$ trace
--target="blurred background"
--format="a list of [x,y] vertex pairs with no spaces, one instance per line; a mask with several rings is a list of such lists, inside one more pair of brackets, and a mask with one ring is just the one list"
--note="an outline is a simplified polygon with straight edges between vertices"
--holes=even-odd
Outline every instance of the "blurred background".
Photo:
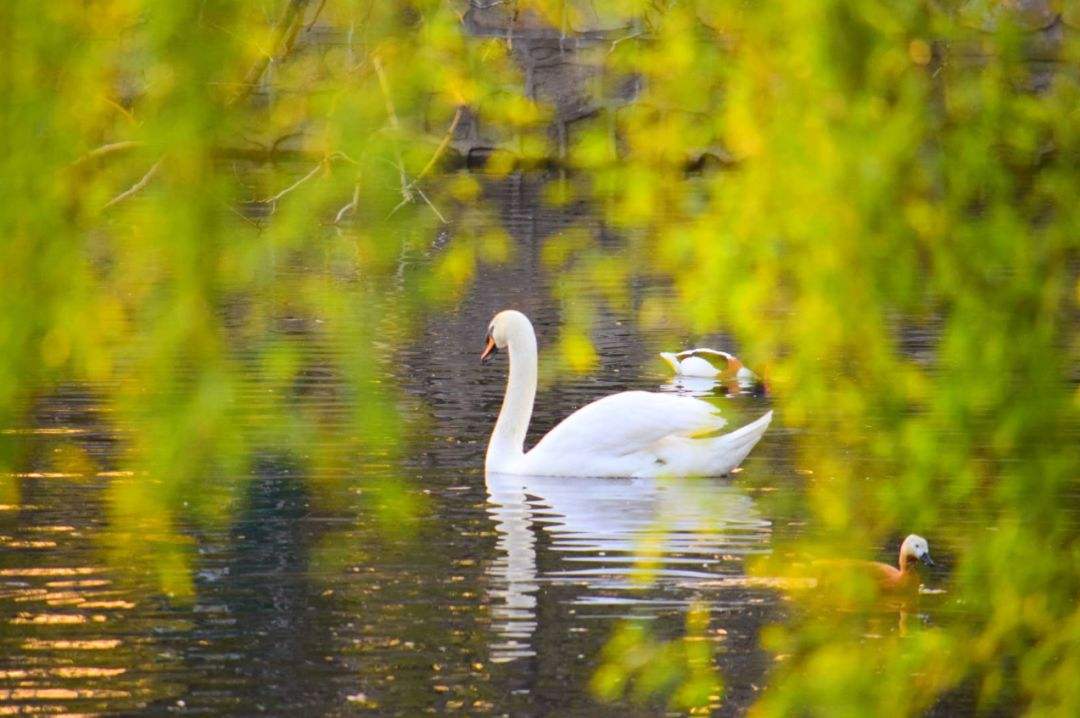
[[[125,0],[46,4],[13,1],[0,12],[0,714],[206,714],[785,715],[1080,714],[1080,342],[1080,10],[1071,0],[837,0],[776,2],[643,0],[272,0],[232,3]],[[540,339],[541,387],[529,443],[585,402],[624,388],[696,393],[714,401],[733,425],[775,409],[772,427],[739,472],[725,479],[532,481],[523,487],[485,480],[482,455],[504,391],[505,362],[477,363],[489,317],[510,306],[531,316]],[[824,559],[893,561],[909,532],[926,536],[935,560],[916,596],[888,597],[858,572],[835,568],[828,587],[795,581]],[[681,385],[656,355],[697,346],[734,351],[766,386]]]

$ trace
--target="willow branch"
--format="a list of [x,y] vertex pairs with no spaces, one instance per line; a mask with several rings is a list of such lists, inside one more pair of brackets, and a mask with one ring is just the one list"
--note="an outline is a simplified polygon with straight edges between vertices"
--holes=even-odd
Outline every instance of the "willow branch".
[[319,171],[324,169],[327,164],[327,160],[323,159],[314,168],[305,175],[291,185],[282,190],[273,196],[261,201],[265,204],[274,204],[282,198],[295,190],[318,174]]
[[321,0],[321,1],[307,26],[306,31],[310,32],[313,27],[317,21],[323,10],[326,4],[326,0]]
[[359,164],[355,160],[344,153],[338,150],[323,157],[309,172],[292,184],[270,197],[260,201],[264,204],[270,204],[272,205],[307,182],[318,174],[320,170],[329,169],[333,161],[340,159],[355,165]]
[[435,152],[428,162],[413,181],[414,185],[428,173],[435,165],[451,141],[454,133],[463,113],[463,106],[458,106],[450,125],[443,137]]
[[623,42],[641,37],[645,34],[643,31],[637,31],[630,34],[617,38],[611,42],[608,54],[614,53],[618,45]]
[[447,220],[421,189],[417,186],[416,191],[443,224],[448,224]]
[[357,207],[359,202],[360,186],[359,181],[355,184],[353,194],[350,202],[341,208],[335,215],[334,224],[340,223],[344,217],[353,212]]
[[141,141],[130,140],[116,142],[103,145],[92,150],[76,160],[69,166],[73,167],[77,167],[102,157],[112,154],[125,151],[143,146],[145,143]]
[[455,130],[463,113],[463,106],[458,106],[450,125],[429,161],[417,176],[403,188],[403,200],[391,211],[390,216],[397,212],[403,205],[412,200],[412,192],[415,191],[433,211],[443,224],[449,223],[418,185],[419,181],[434,167],[452,139]]
[[[393,217],[399,210],[414,199],[414,191],[420,195],[420,199],[427,203],[438,219],[446,225],[446,218],[417,185],[417,181],[430,170],[448,145],[461,118],[462,108],[458,107],[458,111],[454,113],[454,119],[435,152],[416,179],[410,180],[405,172],[405,163],[402,159],[402,152],[395,136],[393,142],[397,173],[402,185],[402,200],[390,212],[387,218]],[[401,129],[401,124],[397,119],[397,113],[394,107],[394,101],[390,94],[390,84],[387,80],[387,74],[382,68],[382,61],[377,56],[372,58],[372,65],[379,80],[379,88],[382,92],[382,99],[387,103],[387,116],[390,120],[390,126],[396,131]]]
[[[376,73],[383,96],[390,125],[396,131],[400,129],[400,125],[389,89],[388,83],[383,66],[379,57],[375,55],[372,59],[373,67]],[[411,201],[410,184],[406,175],[399,145],[396,136],[392,143],[395,156],[396,166],[398,170],[402,196],[402,204]],[[395,212],[401,205],[400,203],[391,213]]]
[[[386,75],[381,60],[377,55],[371,59],[377,76],[391,127],[397,132],[400,128],[400,123],[392,100]],[[394,138],[393,145],[403,197],[409,198],[408,191],[408,182],[399,145],[396,138]]]
[[138,124],[133,112],[127,108],[123,107],[120,103],[107,96],[102,98],[105,102],[123,115],[133,126]]
[[233,98],[232,103],[236,103],[250,95],[254,90],[269,66],[278,57],[285,57],[291,51],[303,21],[303,15],[309,0],[290,0],[282,16],[275,27],[274,37],[270,50],[262,56],[248,72],[237,95]]
[[161,156],[154,164],[143,176],[140,180],[133,185],[127,190],[121,193],[104,205],[103,210],[107,210],[119,203],[129,198],[145,188],[157,173],[165,156]]
[[[417,181],[431,168],[448,145],[462,113],[462,108],[459,107],[452,122],[451,126],[431,159],[415,180],[410,181],[405,170],[398,140],[394,137],[393,144],[396,167],[398,171],[401,189],[402,199],[388,214],[388,218],[392,216],[404,206],[414,200],[414,191],[424,200],[441,222],[446,224],[447,220],[417,185]],[[384,69],[379,58],[375,55],[372,60],[373,67],[376,73],[384,99],[389,120],[392,128],[396,131],[400,130],[400,123],[393,103]]]

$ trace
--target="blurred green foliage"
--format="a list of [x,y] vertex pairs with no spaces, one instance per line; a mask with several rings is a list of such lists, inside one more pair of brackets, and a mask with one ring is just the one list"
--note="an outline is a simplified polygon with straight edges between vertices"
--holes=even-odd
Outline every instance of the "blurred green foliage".
[[640,702],[647,702],[658,697],[664,698],[669,709],[692,712],[719,707],[723,684],[713,668],[713,637],[708,635],[709,611],[701,606],[692,606],[686,611],[685,634],[677,640],[662,641],[653,636],[646,622],[626,621],[619,624],[604,649],[601,666],[592,676],[591,687],[595,695],[602,700],[617,700],[627,693]]
[[[808,610],[768,635],[768,647],[784,655],[757,713],[910,714],[926,709],[947,689],[973,684],[982,708],[999,703],[1070,715],[1080,708],[1074,677],[1080,670],[1076,481],[1080,464],[1075,438],[1078,396],[1075,386],[1078,219],[1078,33],[1058,20],[1064,38],[1050,48],[1038,29],[1054,21],[1055,9],[1044,4],[900,3],[839,0],[819,3],[657,3],[645,11],[648,40],[612,48],[613,67],[649,78],[642,96],[620,119],[622,149],[607,141],[603,127],[584,136],[571,155],[582,168],[595,168],[592,186],[613,221],[628,226],[680,292],[678,313],[642,308],[644,317],[685,318],[688,331],[734,329],[750,366],[767,365],[784,421],[818,440],[801,448],[800,463],[813,472],[806,491],[817,531],[776,555],[842,555],[918,530],[956,557],[948,590],[967,618],[888,641],[867,641],[851,613],[809,598]],[[732,169],[684,181],[685,159],[713,147],[731,156]],[[906,334],[941,331],[929,359],[900,351]],[[872,608],[878,599],[869,591],[860,604]],[[763,572],[786,570],[779,558]]]
[[[0,312],[0,426],[21,427],[35,397],[67,382],[81,382],[97,391],[118,425],[142,428],[124,440],[123,473],[109,489],[118,558],[157,573],[169,594],[190,594],[189,562],[178,529],[225,519],[244,487],[237,481],[259,449],[307,456],[311,476],[343,476],[325,468],[394,460],[403,436],[397,396],[385,381],[392,347],[407,337],[418,307],[460,291],[477,259],[505,259],[506,239],[495,228],[447,253],[429,272],[406,258],[427,253],[433,228],[444,220],[437,206],[439,193],[421,188],[463,106],[481,101],[515,76],[502,42],[471,41],[459,31],[459,16],[445,3],[287,2],[189,4],[120,0],[44,7],[19,1],[0,8],[0,78],[3,149],[0,190]],[[352,414],[310,414],[294,396],[312,370],[331,376]],[[19,485],[10,474],[26,444],[10,433],[0,436],[0,502],[17,501]],[[392,527],[411,506],[403,487],[384,481],[372,488]],[[297,41],[318,20],[341,31],[340,41],[326,45]],[[440,188],[457,202],[477,195],[477,182],[466,176]]]
[[[598,286],[597,300],[677,331],[733,330],[750,366],[767,366],[784,423],[829,440],[799,447],[816,532],[776,555],[837,555],[917,530],[955,558],[947,591],[965,609],[962,620],[867,642],[851,613],[814,606],[766,633],[767,647],[784,655],[757,710],[761,714],[911,714],[961,684],[973,685],[983,708],[1005,701],[1033,712],[1080,713],[1080,549],[1077,541],[1076,328],[1079,134],[1077,11],[1068,3],[836,0],[816,2],[523,0],[503,5],[509,22],[532,18],[566,34],[589,23],[632,28],[590,55],[612,83],[637,76],[642,94],[629,104],[606,106],[574,128],[562,159],[572,173],[551,188],[551,202],[589,196],[624,237],[616,246],[573,231],[543,249],[544,266]],[[482,261],[507,261],[513,251],[497,226],[458,237],[430,266],[403,260],[426,251],[449,206],[477,202],[480,185],[468,174],[431,181],[466,106],[508,133],[523,159],[556,153],[545,128],[555,109],[524,95],[508,37],[471,37],[461,30],[465,2],[161,2],[29,3],[16,0],[0,10],[0,426],[22,427],[35,397],[69,381],[91,386],[122,424],[145,427],[124,440],[123,472],[109,489],[117,556],[158,574],[163,589],[180,597],[192,591],[181,528],[220,520],[254,451],[267,447],[306,456],[313,467],[394,460],[406,435],[387,376],[389,349],[404,339],[422,306],[460,294]],[[614,647],[594,679],[599,697],[615,698],[634,676],[643,695],[680,685],[673,706],[706,705],[714,687],[689,649],[643,648],[647,639],[630,627],[612,640],[663,660],[628,663]],[[588,331],[597,307],[555,282],[567,312],[557,370],[587,371],[597,364]],[[353,409],[347,417],[300,410],[290,398],[300,377],[317,367],[333,376]],[[18,501],[19,433],[0,434],[0,504]],[[632,304],[626,287],[638,274],[670,278],[679,293],[674,307],[653,295]],[[392,527],[414,507],[400,485],[385,481],[374,489]],[[940,331],[930,357],[914,358],[900,349],[906,332]],[[299,41],[317,22],[341,33],[323,47]],[[687,176],[688,158],[717,156],[724,169]],[[1038,24],[1061,13],[1052,43]],[[135,533],[156,550],[133,552]],[[488,170],[511,169],[499,154]]]

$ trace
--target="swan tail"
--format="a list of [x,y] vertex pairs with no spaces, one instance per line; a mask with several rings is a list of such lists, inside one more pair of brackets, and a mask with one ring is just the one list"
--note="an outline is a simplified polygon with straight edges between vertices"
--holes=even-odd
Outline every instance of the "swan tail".
[[741,463],[760,440],[771,423],[773,412],[770,410],[758,419],[736,430],[709,441],[709,453],[714,459],[709,472],[715,475],[727,474]]

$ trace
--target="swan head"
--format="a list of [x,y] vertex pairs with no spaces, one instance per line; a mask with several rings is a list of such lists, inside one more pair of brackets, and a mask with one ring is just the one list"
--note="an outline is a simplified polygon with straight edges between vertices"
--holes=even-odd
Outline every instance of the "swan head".
[[482,363],[487,363],[491,357],[501,349],[505,349],[509,342],[512,335],[523,327],[532,328],[527,316],[516,310],[504,310],[495,315],[488,327],[485,346],[480,358]]
[[916,559],[929,566],[935,565],[931,558],[927,540],[917,535],[913,534],[906,537],[901,546],[900,553],[901,566],[905,564],[908,559]]

